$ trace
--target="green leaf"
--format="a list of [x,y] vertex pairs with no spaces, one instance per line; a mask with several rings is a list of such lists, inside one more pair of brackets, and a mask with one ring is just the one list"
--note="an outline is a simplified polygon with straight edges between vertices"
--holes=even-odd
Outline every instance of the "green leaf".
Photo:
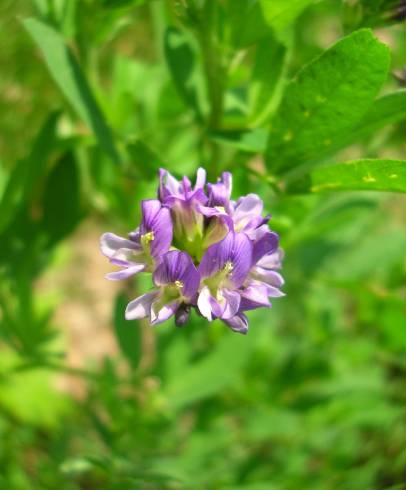
[[363,190],[368,190],[398,192],[406,193],[406,160],[367,159],[353,161],[320,167],[315,169],[308,175],[304,178],[291,182],[288,186],[288,192],[295,193],[304,193],[309,192],[314,193],[336,191]]
[[281,31],[293,23],[296,19],[314,0],[260,0],[261,7],[266,21],[275,31]]
[[400,121],[406,119],[406,90],[400,91],[388,94],[376,100],[357,126],[349,133],[341,139],[336,141],[333,150],[336,151],[360,140],[370,135],[389,124],[392,124]]
[[125,320],[124,313],[126,306],[129,301],[125,295],[121,293],[122,294],[117,295],[115,303],[113,321],[117,342],[123,354],[134,368],[138,367],[141,355],[142,343],[140,327],[138,324]]
[[49,175],[43,197],[42,205],[43,207],[43,216],[41,224],[41,231],[45,231],[49,244],[52,245],[59,241],[67,235],[76,227],[83,215],[80,203],[80,182],[78,169],[74,157],[72,153],[67,153],[60,160]]
[[231,27],[231,43],[237,48],[244,48],[253,44],[265,37],[269,36],[271,29],[264,17],[259,0],[229,0],[226,4],[227,13]]
[[52,113],[46,120],[37,135],[34,141],[31,149],[27,157],[19,161],[12,171],[4,186],[4,190],[0,198],[0,233],[4,230],[12,220],[18,210],[31,196],[36,186],[38,180],[42,175],[48,162],[49,157],[57,142],[56,131],[56,124],[60,113]]
[[245,152],[252,153],[262,153],[266,146],[268,131],[262,128],[258,128],[251,131],[247,130],[218,131],[210,133],[211,139],[220,143]]
[[250,119],[254,125],[259,124],[267,118],[275,109],[280,99],[282,86],[282,79],[285,69],[288,50],[286,45],[278,41],[272,36],[261,42],[258,46],[253,70],[248,92]]
[[35,19],[30,18],[23,20],[23,25],[32,37],[42,52],[49,70],[53,78],[58,85],[62,92],[81,118],[89,127],[95,135],[100,145],[113,161],[120,162],[120,157],[115,147],[113,135],[85,77],[78,63],[60,35],[51,27]]
[[194,51],[188,38],[183,32],[173,27],[169,27],[165,34],[165,42],[164,49],[167,62],[175,87],[187,106],[191,107],[199,118],[201,118],[198,97],[194,81],[196,60]]
[[282,173],[305,163],[310,164],[320,161],[329,151],[330,147],[350,133],[368,110],[386,78],[389,62],[389,49],[377,40],[369,30],[360,30],[342,39],[300,71],[288,86],[277,114],[272,122],[266,155],[268,168],[275,173]]

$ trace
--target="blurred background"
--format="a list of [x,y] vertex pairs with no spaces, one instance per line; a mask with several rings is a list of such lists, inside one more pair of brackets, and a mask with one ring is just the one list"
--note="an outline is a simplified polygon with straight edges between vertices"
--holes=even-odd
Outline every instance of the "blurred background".
[[[297,71],[342,37],[366,26],[391,49],[391,61],[385,83],[371,97],[389,95],[391,104],[378,124],[365,105],[356,142],[347,137],[323,158],[334,163],[356,158],[405,159],[406,107],[406,57],[405,2],[398,1],[167,0],[1,0],[0,17],[0,490],[160,489],[293,490],[406,489],[406,267],[405,198],[400,194],[367,190],[329,193],[287,191],[284,169],[273,162],[290,161],[288,147],[266,140],[278,112],[287,84]],[[234,172],[234,198],[254,191],[261,195],[286,253],[283,271],[286,295],[269,310],[251,312],[248,336],[236,335],[219,322],[208,323],[196,315],[184,329],[176,328],[172,320],[155,328],[124,320],[125,304],[143,290],[143,278],[123,283],[106,282],[104,275],[113,269],[99,251],[99,236],[107,230],[123,236],[138,225],[140,199],[155,196],[160,165],[177,175],[194,176],[197,166],[204,166],[213,180],[225,169]]]

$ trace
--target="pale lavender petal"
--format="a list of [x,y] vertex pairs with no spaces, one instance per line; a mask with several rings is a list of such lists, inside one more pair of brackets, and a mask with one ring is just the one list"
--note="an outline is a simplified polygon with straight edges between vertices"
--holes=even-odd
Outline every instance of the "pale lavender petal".
[[141,252],[142,251],[126,248],[120,248],[111,256],[110,261],[119,265],[129,265],[133,263],[143,262],[141,260],[137,260],[137,256],[140,256]]
[[248,328],[249,326],[247,317],[242,313],[240,313],[229,319],[223,319],[223,322],[228,326],[234,331],[240,333],[245,334],[248,332]]
[[139,246],[134,242],[130,240],[123,238],[112,233],[104,233],[100,239],[100,247],[102,252],[105,256],[110,258],[115,252],[121,248],[128,248],[138,250]]
[[266,269],[280,269],[282,266],[282,260],[284,256],[284,251],[283,253],[282,249],[278,249],[277,251],[272,254],[264,256],[258,261],[257,265]]
[[260,307],[271,307],[268,297],[268,287],[265,285],[261,285],[261,283],[257,283],[253,282],[253,283],[243,290],[241,292],[241,305],[240,307],[242,311],[253,309]]
[[209,288],[206,286],[202,288],[198,297],[197,304],[200,313],[210,321],[212,320],[212,310],[211,306],[210,301],[211,296]]
[[281,297],[285,296],[285,293],[284,293],[278,289],[278,288],[264,283],[266,287],[267,293],[268,296],[278,298],[276,297]]
[[123,280],[128,278],[142,271],[146,268],[146,264],[136,264],[136,265],[128,267],[125,269],[118,271],[112,272],[105,275],[106,279],[112,280],[114,281]]
[[238,311],[240,306],[241,297],[239,293],[235,291],[232,291],[227,289],[223,289],[222,294],[225,299],[225,307],[222,313],[221,318],[226,319],[232,318]]
[[144,294],[132,301],[128,304],[125,313],[125,318],[128,320],[139,319],[147,317],[150,315],[151,307],[152,303],[155,299],[159,293],[156,291]]
[[277,272],[273,270],[269,270],[261,267],[254,267],[250,275],[255,279],[264,282],[269,285],[278,288],[282,287],[284,283],[283,277]]
[[162,305],[159,299],[157,301],[152,303],[151,308],[151,324],[154,325],[161,323],[167,320],[174,315],[180,304],[179,300],[174,301],[169,304]]
[[252,260],[254,264],[258,262],[263,256],[271,254],[275,252],[278,248],[279,238],[277,234],[269,231],[266,233],[253,244],[253,253]]
[[240,231],[249,225],[252,220],[255,220],[255,226],[259,226],[260,223],[263,219],[261,215],[263,210],[263,201],[255,194],[249,194],[243,197],[238,200],[233,216],[234,221],[236,230]]
[[206,181],[206,171],[204,168],[200,167],[197,170],[196,181],[194,189],[196,190],[199,189],[203,189],[205,185]]

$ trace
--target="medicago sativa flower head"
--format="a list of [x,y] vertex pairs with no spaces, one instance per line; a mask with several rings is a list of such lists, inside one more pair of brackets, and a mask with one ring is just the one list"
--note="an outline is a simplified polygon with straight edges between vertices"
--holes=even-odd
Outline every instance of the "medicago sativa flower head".
[[257,194],[248,194],[235,201],[231,200],[232,178],[230,172],[224,172],[216,184],[206,183],[206,171],[199,167],[194,187],[186,176],[179,181],[163,168],[159,173],[158,199],[148,199],[141,202],[142,219],[140,225],[124,239],[110,232],[101,236],[101,252],[120,270],[107,274],[107,279],[121,280],[142,272],[151,274],[154,288],[127,304],[125,315],[128,320],[147,318],[152,325],[161,323],[173,316],[178,326],[186,324],[192,309],[209,321],[219,318],[234,331],[244,333],[248,332],[248,322],[245,311],[271,306],[270,298],[284,296],[280,289],[284,281],[278,270],[281,266],[283,254],[279,246],[279,236],[268,227],[269,216],[263,216],[263,203]]

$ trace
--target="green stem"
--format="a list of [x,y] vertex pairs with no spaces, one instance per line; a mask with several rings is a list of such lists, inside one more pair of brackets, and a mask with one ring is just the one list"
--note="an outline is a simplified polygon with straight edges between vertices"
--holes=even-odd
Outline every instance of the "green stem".
[[[220,130],[221,126],[221,122],[223,111],[225,80],[225,73],[222,62],[219,49],[216,42],[215,27],[215,14],[216,2],[207,0],[201,12],[200,20],[199,24],[198,37],[203,56],[203,61],[206,78],[208,95],[210,103],[210,111],[207,122],[207,127],[208,131]],[[207,139],[207,145],[210,153],[209,166],[209,177],[216,177],[219,170],[219,157],[220,157],[218,144]]]

